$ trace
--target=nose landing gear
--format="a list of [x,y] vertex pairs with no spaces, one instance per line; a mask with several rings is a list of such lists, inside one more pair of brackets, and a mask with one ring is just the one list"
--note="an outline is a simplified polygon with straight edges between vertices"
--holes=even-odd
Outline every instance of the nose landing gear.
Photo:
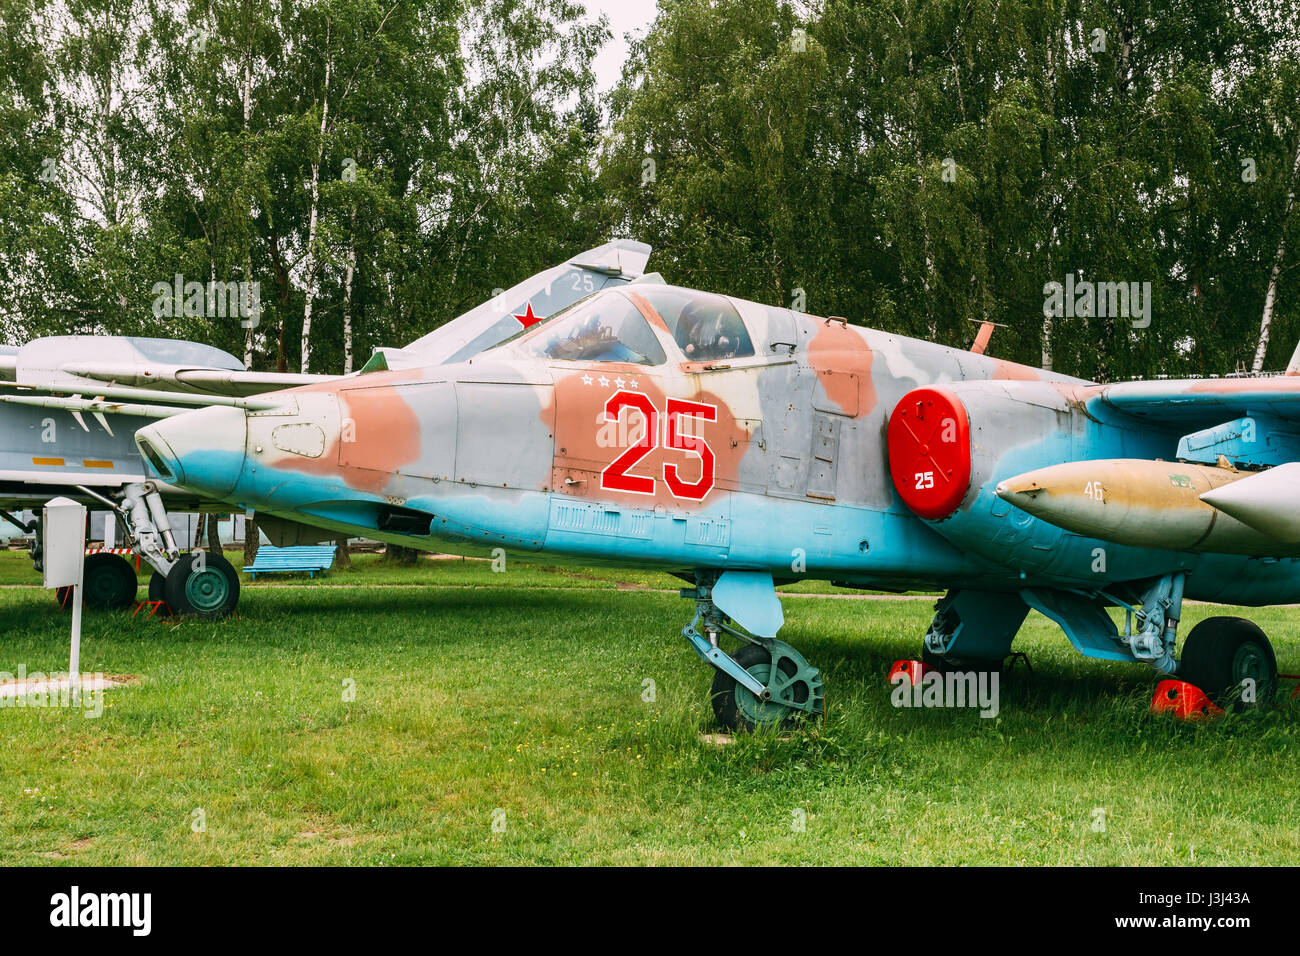
[[772,639],[763,645],[744,645],[732,656],[732,660],[763,686],[762,694],[756,694],[722,669],[715,674],[711,693],[714,713],[720,724],[729,729],[751,731],[758,727],[789,727],[802,718],[819,718],[824,712],[824,691],[821,676],[792,646]]
[[162,582],[162,598],[174,614],[214,619],[225,617],[233,611],[238,602],[240,584],[236,570],[223,556],[202,551],[197,551],[180,558],[169,570]]
[[[774,637],[754,636],[732,625],[732,619],[715,604],[713,598],[713,581],[701,575],[696,588],[683,590],[681,595],[696,600],[695,616],[682,633],[701,657],[717,670],[711,692],[714,714],[724,728],[731,731],[747,731],[769,727],[788,728],[802,719],[817,720],[824,715],[824,688],[820,673],[794,648]],[[725,632],[743,643],[733,655],[723,651],[717,642]],[[771,580],[767,578],[767,589],[771,591]]]

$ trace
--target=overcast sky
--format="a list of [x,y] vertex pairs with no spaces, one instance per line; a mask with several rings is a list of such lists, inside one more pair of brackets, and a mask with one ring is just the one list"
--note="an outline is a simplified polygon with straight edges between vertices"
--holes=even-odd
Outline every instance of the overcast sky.
[[592,15],[606,14],[613,38],[601,51],[595,60],[594,67],[600,91],[607,91],[615,85],[620,77],[622,65],[627,55],[627,45],[623,37],[627,32],[642,31],[654,20],[657,9],[657,0],[586,0],[586,7]]

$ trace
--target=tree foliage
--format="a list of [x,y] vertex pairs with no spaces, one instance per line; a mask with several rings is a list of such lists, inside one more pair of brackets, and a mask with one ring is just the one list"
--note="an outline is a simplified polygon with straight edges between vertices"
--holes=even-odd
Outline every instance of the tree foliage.
[[[1091,378],[1229,371],[1252,363],[1267,300],[1274,302],[1265,366],[1283,367],[1299,333],[1300,216],[1293,210],[1300,156],[1300,38],[1295,0],[743,0],[661,0],[658,19],[633,43],[620,85],[602,99],[590,66],[609,31],[576,0],[0,0],[0,326],[10,342],[67,331],[194,337],[244,355],[253,367],[340,370],[363,361],[373,346],[405,343],[533,272],[617,234],[650,242],[666,279],[965,347],[982,320],[998,321],[995,354]],[[257,282],[262,309],[256,329],[214,314],[157,316],[155,284],[184,279]],[[1095,314],[1044,317],[1050,283],[1150,283],[1150,325]]]
[[[787,305],[803,300],[810,311],[964,347],[983,319],[1004,323],[992,346],[999,355],[1092,378],[1226,371],[1248,362],[1254,351],[1269,272],[1282,237],[1288,236],[1270,366],[1283,366],[1300,330],[1295,291],[1297,217],[1285,215],[1300,134],[1297,20],[1294,4],[1261,0],[1127,0],[1118,4],[1078,0],[829,0],[809,7],[771,0],[744,3],[672,0],[633,53],[617,96],[603,173],[624,230],[656,245],[660,270],[708,288]],[[1072,273],[1077,281],[1151,283],[1151,325],[1095,316],[1044,319],[1045,286]]]

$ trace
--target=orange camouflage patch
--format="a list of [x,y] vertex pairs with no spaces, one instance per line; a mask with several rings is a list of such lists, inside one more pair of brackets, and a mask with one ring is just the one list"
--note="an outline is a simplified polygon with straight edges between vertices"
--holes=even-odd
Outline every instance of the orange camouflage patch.
[[826,320],[807,346],[808,362],[815,371],[828,399],[839,407],[842,413],[855,417],[861,417],[870,413],[877,405],[877,396],[871,375],[874,353],[858,330],[837,321]]
[[324,475],[339,474],[349,488],[374,494],[382,493],[393,475],[403,467],[417,460],[420,453],[420,432],[418,416],[403,397],[398,385],[421,377],[418,369],[392,372],[370,373],[358,381],[365,383],[362,387],[339,388],[336,382],[308,385],[282,394],[297,392],[335,392],[339,400],[341,426],[339,434],[328,435],[324,452],[314,460],[291,455],[278,460],[275,466],[309,474]]
[[[640,366],[608,363],[557,375],[554,393],[555,406],[542,409],[543,421],[555,423],[554,489],[559,493],[639,507],[698,508],[710,502],[715,491],[736,490],[741,459],[749,449],[748,434],[722,399],[708,391],[667,392],[661,379]],[[606,407],[614,396],[617,409],[617,420],[606,419]],[[646,494],[630,489],[642,486],[654,489]],[[675,445],[669,439],[674,431],[682,436]],[[705,462],[712,458],[711,482]],[[684,493],[674,494],[669,483]]]

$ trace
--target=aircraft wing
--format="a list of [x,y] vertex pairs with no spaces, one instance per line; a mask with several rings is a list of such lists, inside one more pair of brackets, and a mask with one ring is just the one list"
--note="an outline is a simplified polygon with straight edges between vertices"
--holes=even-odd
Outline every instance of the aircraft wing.
[[1149,380],[1102,385],[1089,388],[1088,406],[1091,411],[1110,408],[1138,418],[1175,425],[1209,425],[1244,416],[1266,415],[1281,421],[1300,421],[1300,376],[1279,376]]
[[131,385],[156,389],[172,388],[179,392],[206,395],[246,396],[338,378],[334,375],[245,371],[177,366],[154,366],[150,367],[98,365],[83,363],[69,363],[63,367],[67,373],[83,378],[111,384]]
[[70,392],[99,393],[107,386],[197,395],[244,396],[332,379],[338,376],[248,371],[236,357],[219,349],[196,342],[145,337],[69,335],[38,338],[16,348],[8,346],[0,356],[0,381],[31,389]]
[[[1114,420],[1116,412],[1170,435],[1170,448],[1157,459],[1108,459],[1071,462],[1042,468],[1003,480],[997,494],[1028,512],[1072,532],[1144,547],[1165,546],[1176,521],[1190,521],[1196,526],[1192,550],[1214,550],[1265,557],[1287,554],[1300,542],[1300,375],[1151,380],[1090,386],[1082,390],[1087,413],[1096,420]],[[1211,534],[1218,534],[1217,544],[1210,546]]]

